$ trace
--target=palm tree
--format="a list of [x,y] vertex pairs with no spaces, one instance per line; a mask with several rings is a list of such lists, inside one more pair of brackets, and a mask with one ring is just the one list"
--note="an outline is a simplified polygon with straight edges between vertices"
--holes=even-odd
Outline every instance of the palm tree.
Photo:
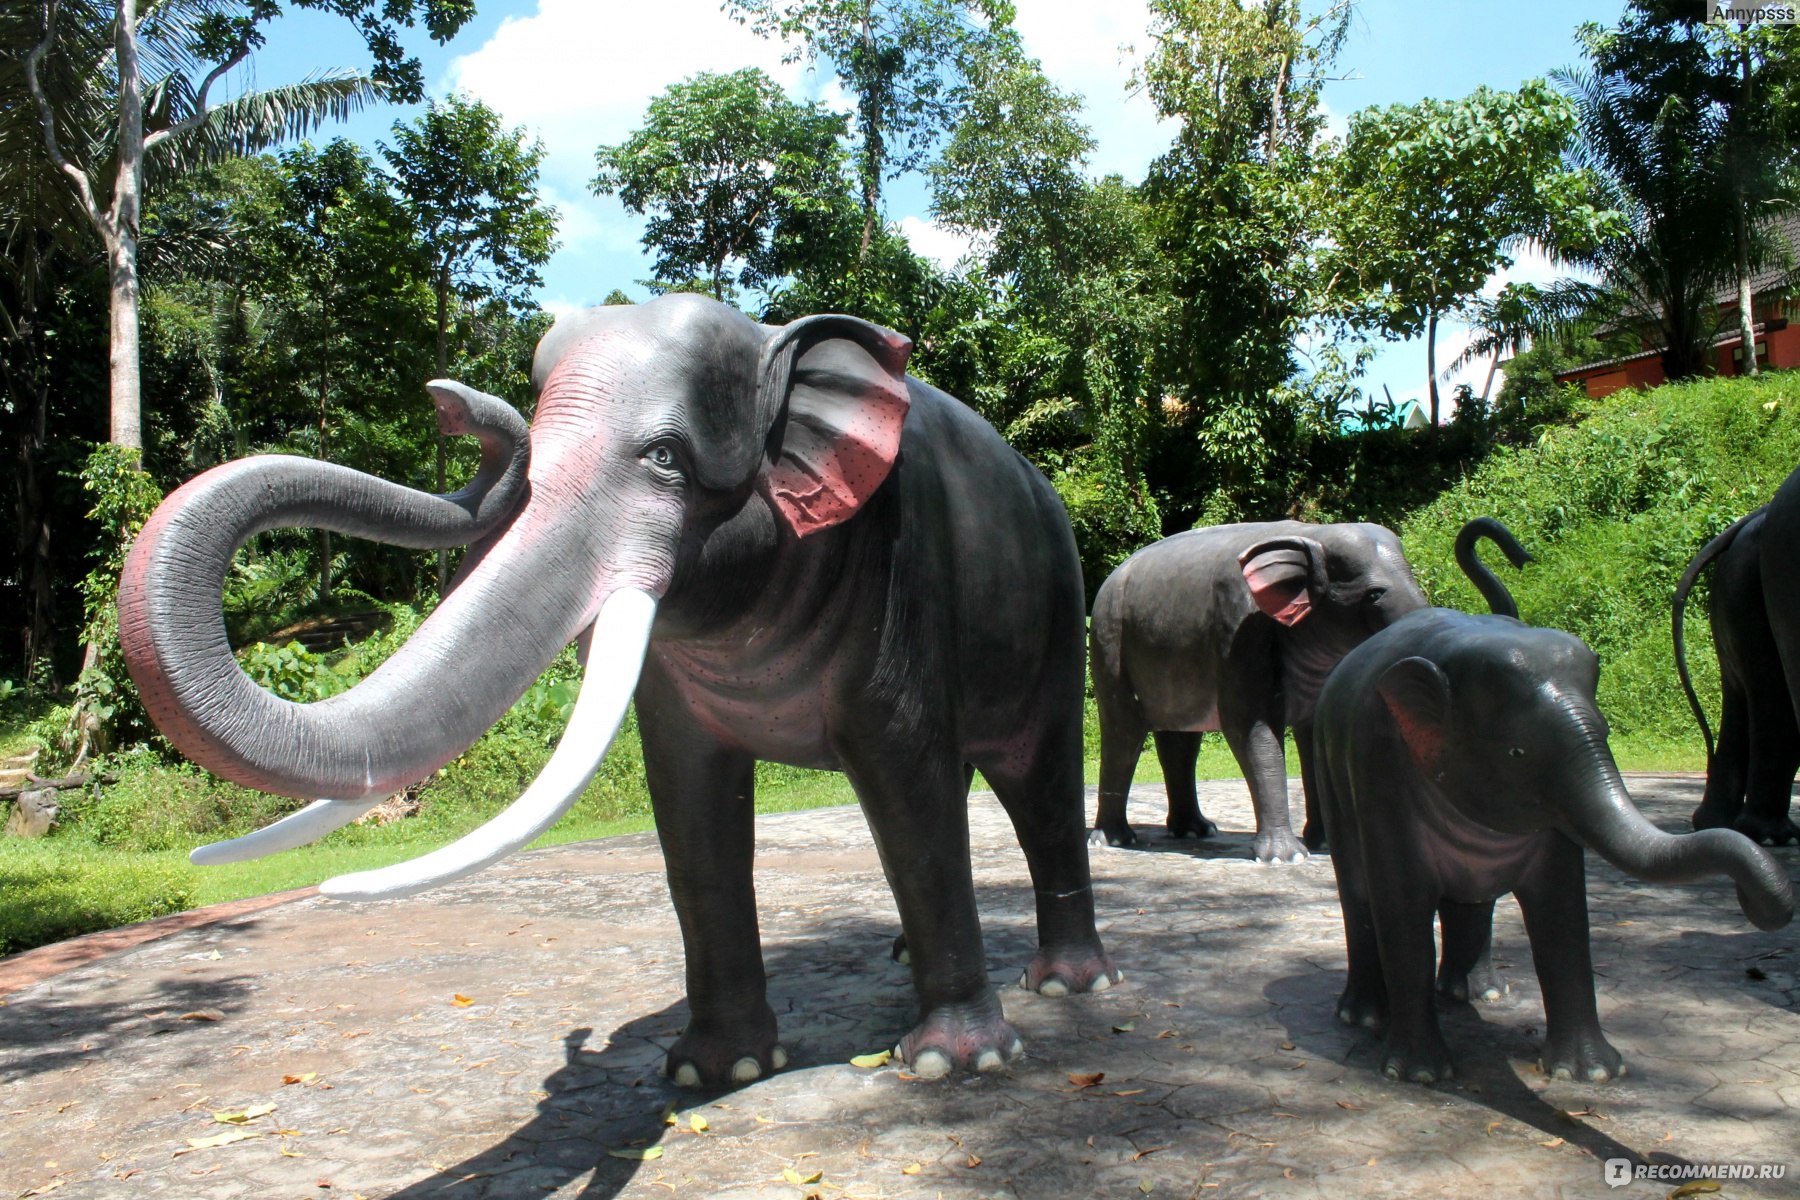
[[[300,136],[329,119],[340,119],[382,95],[373,80],[340,72],[214,104],[211,89],[261,41],[255,25],[227,0],[143,0],[123,0],[111,5],[89,0],[40,0],[9,5],[0,16],[0,43],[12,50],[0,81],[7,94],[0,108],[0,150],[8,164],[0,185],[56,195],[53,202],[28,208],[0,198],[0,213],[16,227],[26,219],[92,229],[104,248],[109,279],[111,330],[111,441],[141,451],[140,388],[138,360],[139,224],[145,188],[160,188],[200,167]],[[24,145],[34,134],[38,144],[31,154]]]

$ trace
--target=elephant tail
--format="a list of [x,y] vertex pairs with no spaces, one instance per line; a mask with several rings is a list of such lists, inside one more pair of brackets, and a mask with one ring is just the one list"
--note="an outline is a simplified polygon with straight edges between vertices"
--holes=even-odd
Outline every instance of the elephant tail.
[[1709,774],[1715,751],[1714,736],[1691,681],[1685,654],[1684,616],[1687,599],[1701,571],[1727,550],[1750,522],[1761,517],[1766,509],[1765,505],[1742,517],[1707,543],[1691,560],[1678,583],[1672,599],[1672,640],[1679,681],[1691,710],[1704,738]]
[[1475,545],[1482,537],[1492,541],[1502,552],[1513,567],[1518,568],[1534,559],[1503,524],[1493,517],[1480,517],[1467,522],[1458,533],[1454,546],[1454,557],[1460,568],[1480,592],[1494,614],[1518,618],[1519,610],[1508,588],[1475,554]]

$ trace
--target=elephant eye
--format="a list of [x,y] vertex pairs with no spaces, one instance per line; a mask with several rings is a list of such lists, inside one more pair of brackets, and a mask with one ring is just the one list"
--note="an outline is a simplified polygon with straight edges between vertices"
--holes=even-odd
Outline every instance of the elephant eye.
[[1385,597],[1387,589],[1379,587],[1375,587],[1368,590],[1365,596],[1365,601],[1370,604],[1374,604],[1378,603]]
[[677,457],[671,447],[665,443],[659,443],[652,446],[645,451],[644,458],[656,467],[667,470],[675,469],[678,465]]

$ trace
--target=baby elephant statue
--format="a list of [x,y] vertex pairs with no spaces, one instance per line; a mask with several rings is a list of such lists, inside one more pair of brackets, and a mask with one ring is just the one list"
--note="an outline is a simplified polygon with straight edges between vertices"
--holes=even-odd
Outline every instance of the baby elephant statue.
[[[898,1052],[921,1075],[1000,1068],[1022,1050],[988,978],[971,874],[966,798],[972,769],[984,773],[1014,823],[1035,884],[1040,946],[1022,982],[1048,994],[1104,989],[1120,979],[1095,930],[1082,786],[1083,592],[1074,536],[1054,489],[966,406],[906,375],[907,339],[857,319],[822,315],[769,329],[708,298],[673,294],[644,305],[599,308],[561,319],[538,347],[534,373],[539,395],[532,428],[503,402],[443,380],[431,385],[443,428],[481,439],[483,463],[470,487],[433,497],[331,464],[267,455],[227,464],[190,481],[158,509],[131,551],[121,590],[121,640],[148,710],[185,754],[223,776],[282,795],[328,798],[248,838],[195,852],[199,861],[229,860],[311,840],[455,757],[493,725],[571,640],[581,640],[586,672],[569,726],[537,782],[490,824],[416,861],[327,882],[326,896],[363,899],[400,895],[459,877],[531,842],[581,795],[634,696],[652,804],[685,948],[690,1022],[666,1059],[677,1084],[712,1087],[750,1081],[786,1064],[766,990],[753,884],[753,767],[758,758],[847,773],[866,815],[896,899],[921,1012]],[[315,704],[291,704],[255,686],[235,664],[219,614],[220,591],[235,549],[257,531],[299,524],[418,548],[473,544],[453,588],[405,646],[355,689]]]
[[[1800,839],[1800,829],[1789,814],[1796,771],[1800,766],[1800,470],[1788,477],[1771,502],[1740,519],[1700,549],[1685,571],[1673,597],[1673,635],[1679,679],[1706,742],[1708,767],[1705,793],[1692,818],[1695,829],[1728,826],[1762,843],[1785,845]],[[1687,596],[1706,565],[1716,562],[1709,600],[1709,619],[1721,677],[1722,699],[1717,744],[1693,688],[1685,660],[1684,615]]]
[[[1168,796],[1167,830],[1172,837],[1209,837],[1217,830],[1198,807],[1194,775],[1202,731],[1221,730],[1250,788],[1256,820],[1254,855],[1259,862],[1300,862],[1325,842],[1311,781],[1312,711],[1320,687],[1340,658],[1367,637],[1427,604],[1393,532],[1374,524],[1315,524],[1287,521],[1210,527],[1173,535],[1136,552],[1103,583],[1094,602],[1091,633],[1092,673],[1102,739],[1096,838],[1118,847],[1138,843],[1127,817],[1127,797],[1146,734],[1153,733]],[[1516,567],[1531,558],[1498,520],[1481,517],[1465,525],[1456,542],[1456,559],[1495,609],[1517,615],[1508,591],[1474,555],[1475,541],[1489,537]],[[1291,830],[1283,738],[1286,728],[1294,729],[1306,799],[1306,825],[1299,840]]]
[[[1669,835],[1647,821],[1632,802],[1607,746],[1605,721],[1595,704],[1598,662],[1585,643],[1563,632],[1436,608],[1410,614],[1346,655],[1320,693],[1315,722],[1320,801],[1331,845],[1347,939],[1348,981],[1337,1008],[1341,1021],[1386,1031],[1381,1067],[1389,1077],[1431,1084],[1453,1073],[1433,1005],[1433,915],[1445,906],[1444,971],[1466,971],[1495,897],[1512,890],[1522,910],[1546,1009],[1546,1041],[1540,1065],[1547,1075],[1603,1082],[1623,1072],[1621,1059],[1599,1028],[1590,957],[1583,846],[1646,883],[1682,883],[1721,873],[1736,881],[1739,904],[1752,922],[1767,931],[1792,918],[1793,893],[1785,871],[1765,850],[1731,830]],[[1452,921],[1455,911],[1479,915],[1479,920]]]

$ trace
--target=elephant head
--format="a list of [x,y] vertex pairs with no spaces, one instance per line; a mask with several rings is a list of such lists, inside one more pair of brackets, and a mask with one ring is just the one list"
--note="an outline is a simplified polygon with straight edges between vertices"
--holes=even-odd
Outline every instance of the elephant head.
[[1331,631],[1318,631],[1329,640],[1357,642],[1428,603],[1410,569],[1397,538],[1384,527],[1365,524],[1311,526],[1312,534],[1285,534],[1267,538],[1244,550],[1238,560],[1256,608],[1286,627],[1298,626],[1304,621],[1333,626]]
[[1597,705],[1598,660],[1583,642],[1561,631],[1524,626],[1504,619],[1447,614],[1442,624],[1450,633],[1423,647],[1429,655],[1399,658],[1382,671],[1375,689],[1422,782],[1442,799],[1439,807],[1469,824],[1514,836],[1554,830],[1591,849],[1623,872],[1650,883],[1684,883],[1722,874],[1733,878],[1744,914],[1761,929],[1781,928],[1793,916],[1792,886],[1783,868],[1761,847],[1728,829],[1669,835],[1648,821],[1632,802],[1607,743],[1608,726]]
[[[539,346],[533,371],[539,397],[531,430],[505,403],[442,380],[431,385],[443,428],[482,439],[483,465],[470,487],[450,496],[432,496],[337,466],[284,456],[257,456],[205,472],[166,499],[132,548],[121,585],[121,641],[150,715],[186,756],[223,776],[276,794],[327,798],[257,834],[195,852],[197,862],[252,856],[311,840],[458,756],[500,717],[567,643],[583,638],[587,671],[569,728],[540,778],[505,812],[458,842],[408,864],[328,882],[326,893],[350,898],[402,894],[474,871],[532,840],[572,805],[598,766],[633,692],[653,625],[714,602],[709,581],[752,579],[784,539],[812,537],[852,519],[890,474],[908,407],[906,338],[847,316],[816,316],[771,330],[710,299],[674,294],[648,304],[590,310],[559,321]],[[218,601],[233,552],[257,531],[307,525],[419,549],[473,543],[452,589],[403,648],[352,690],[315,704],[291,704],[257,688],[234,663]]]

